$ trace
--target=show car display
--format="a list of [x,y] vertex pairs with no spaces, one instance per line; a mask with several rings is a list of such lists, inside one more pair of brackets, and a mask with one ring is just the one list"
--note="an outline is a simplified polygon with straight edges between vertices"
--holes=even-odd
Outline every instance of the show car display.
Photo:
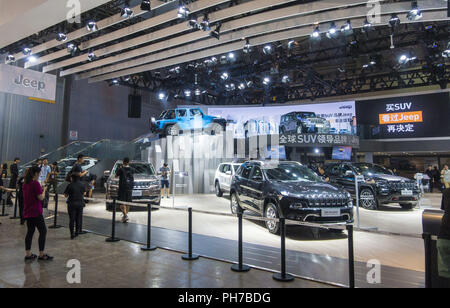
[[[353,217],[353,202],[350,194],[342,189],[326,183],[311,170],[297,162],[273,162],[249,161],[240,166],[233,178],[230,191],[231,213],[237,213],[239,209],[250,211],[267,218],[283,218],[307,222],[332,223],[352,221]],[[279,222],[267,221],[266,226],[269,232],[276,234],[279,232]]]
[[207,115],[206,116],[200,108],[177,108],[164,111],[162,113],[157,119],[153,118],[151,119],[150,128],[152,133],[168,136],[175,136],[187,131],[204,131],[212,135],[219,134],[225,130],[227,122],[225,119]]
[[330,122],[323,118],[318,117],[314,112],[291,112],[281,116],[279,131],[281,135],[282,134],[293,132],[298,134],[311,133],[315,133],[326,134],[330,133]]
[[215,176],[214,182],[216,195],[219,197],[222,197],[224,192],[229,192],[230,190],[232,179],[241,164],[237,163],[222,163],[224,164],[220,164],[216,171]]
[[[131,161],[129,165],[132,170],[134,179],[134,186],[132,194],[132,201],[137,203],[152,204],[159,205],[161,198],[160,182],[158,177],[152,164],[150,163],[138,161]],[[118,197],[119,179],[115,177],[117,169],[122,167],[123,163],[120,159],[114,165],[111,171],[105,171],[105,177],[107,177],[106,186],[106,199],[111,200]],[[111,203],[106,203],[106,209],[111,211],[113,207]]]
[[343,163],[333,163],[325,165],[325,173],[329,178],[331,183],[343,188],[352,194],[353,198],[356,198],[355,175],[360,175],[364,177],[364,181],[358,182],[360,203],[361,207],[372,210],[377,210],[380,204],[398,203],[402,208],[411,209],[416,206],[420,198],[420,190],[416,181],[395,175],[390,171],[384,167],[379,165],[368,163],[354,163],[347,162]]

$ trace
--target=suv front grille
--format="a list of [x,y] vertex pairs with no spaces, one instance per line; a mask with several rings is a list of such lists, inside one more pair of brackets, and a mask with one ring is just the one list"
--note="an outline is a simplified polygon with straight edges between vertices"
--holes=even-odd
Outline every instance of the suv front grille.
[[405,189],[410,190],[414,190],[415,188],[415,182],[409,181],[407,182],[390,182],[389,184],[389,188],[394,191],[400,191]]
[[345,207],[348,205],[349,201],[346,197],[337,196],[329,197],[323,197],[319,196],[318,198],[307,198],[306,202],[309,208],[313,208],[338,207]]

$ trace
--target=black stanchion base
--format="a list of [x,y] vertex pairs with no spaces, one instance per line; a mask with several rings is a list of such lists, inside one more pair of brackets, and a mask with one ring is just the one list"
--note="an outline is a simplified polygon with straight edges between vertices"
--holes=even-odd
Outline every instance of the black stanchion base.
[[10,219],[20,219],[20,217],[10,217]]
[[5,217],[9,216],[9,214],[0,214],[0,217]]
[[199,258],[199,256],[194,254],[190,255],[188,254],[186,254],[182,256],[182,259],[185,260],[189,261],[198,260]]
[[78,234],[81,235],[88,234],[89,232],[85,230],[80,231]]
[[281,273],[277,273],[273,275],[273,279],[277,281],[284,282],[290,282],[294,280],[294,277],[292,275],[288,274],[282,275]]
[[141,249],[143,251],[152,251],[157,249],[157,246],[149,245],[151,246],[142,246]]
[[108,238],[104,241],[112,243],[114,242],[118,242],[121,240],[117,238]]
[[63,227],[59,225],[53,225],[48,227],[50,229],[58,229]]
[[233,266],[232,264],[231,270],[235,272],[246,272],[250,271],[251,268],[249,266],[245,265],[239,266],[239,264],[234,264]]

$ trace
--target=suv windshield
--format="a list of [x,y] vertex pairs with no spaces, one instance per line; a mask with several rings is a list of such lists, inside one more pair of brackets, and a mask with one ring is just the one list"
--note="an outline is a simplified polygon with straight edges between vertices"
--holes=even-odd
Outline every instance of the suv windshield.
[[316,182],[320,181],[319,177],[311,170],[304,166],[296,164],[280,164],[274,167],[265,168],[263,169],[266,175],[269,180],[290,181],[307,181]]
[[[133,174],[150,175],[155,175],[155,172],[153,168],[150,164],[138,163],[130,163],[130,168],[132,169],[133,173]],[[122,165],[121,162],[119,165],[118,163],[114,169],[114,173],[115,175],[115,170],[119,169]]]
[[381,166],[372,164],[368,164],[360,163],[361,164],[356,164],[354,165],[358,173],[365,175],[376,174],[383,174],[392,175],[392,173],[388,170],[385,168]]
[[315,113],[311,112],[303,112],[295,114],[298,116],[296,117],[303,118],[307,118],[316,117]]

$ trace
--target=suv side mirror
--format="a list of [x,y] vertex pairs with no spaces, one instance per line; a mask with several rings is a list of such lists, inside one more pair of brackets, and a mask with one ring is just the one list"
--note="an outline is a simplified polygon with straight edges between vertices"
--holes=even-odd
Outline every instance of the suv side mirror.
[[108,178],[110,177],[111,173],[111,171],[107,170],[104,171],[104,176]]

